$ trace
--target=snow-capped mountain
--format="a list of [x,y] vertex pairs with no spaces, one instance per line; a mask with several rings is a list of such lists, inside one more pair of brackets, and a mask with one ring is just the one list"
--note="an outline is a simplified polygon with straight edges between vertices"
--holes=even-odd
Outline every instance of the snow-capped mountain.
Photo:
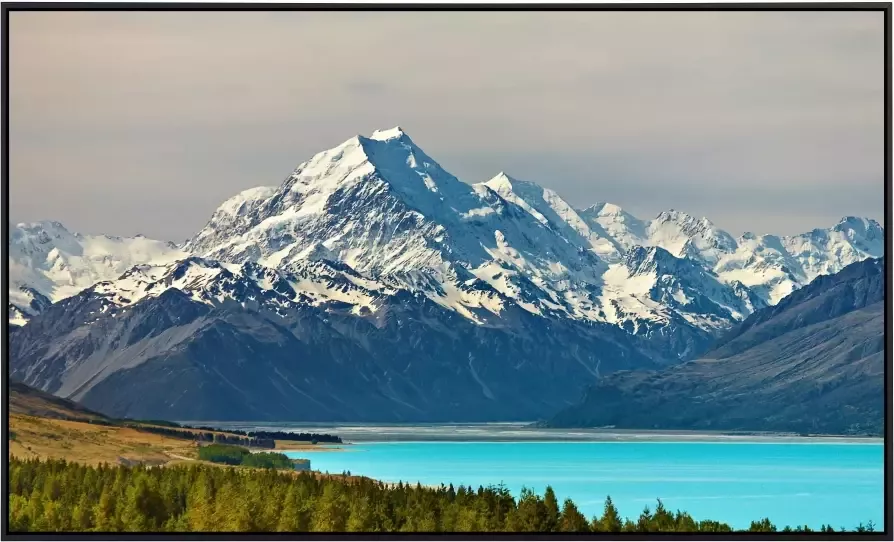
[[[644,221],[607,202],[578,211],[551,190],[500,173],[489,181],[469,186],[445,171],[399,128],[356,137],[301,164],[277,190],[258,189],[224,204],[209,223],[185,248],[202,256],[235,263],[249,259],[276,268],[295,261],[325,259],[344,263],[362,275],[377,278],[411,276],[425,284],[462,291],[474,277],[534,313],[594,321],[607,321],[636,330],[643,321],[668,323],[675,316],[684,316],[686,303],[661,304],[642,292],[641,281],[609,268],[623,262],[626,253],[637,246],[664,248],[672,257],[690,259],[708,271],[706,288],[716,292],[718,278],[724,299],[754,297],[742,293],[747,286],[766,304],[805,284],[819,273],[831,273],[854,261],[881,255],[882,229],[873,221],[844,220],[846,235],[835,228],[784,239],[782,258],[796,262],[797,273],[786,273],[790,266],[771,265],[754,252],[747,239],[737,240],[706,219],[671,210]],[[691,310],[683,319],[702,331],[711,331],[746,317],[753,309],[748,304],[733,309],[725,322],[694,317],[698,310]],[[637,298],[638,310],[620,313],[616,308],[618,296]],[[464,313],[463,304],[442,295],[444,302]],[[237,220],[219,220],[221,216],[237,216]]]
[[614,427],[652,429],[779,431],[816,434],[883,434],[885,399],[884,381],[885,359],[884,321],[885,271],[882,258],[859,261],[832,275],[823,275],[771,307],[762,308],[724,334],[700,359],[656,372],[631,371],[609,375],[589,388],[577,404],[561,411],[544,425],[555,427]]
[[739,239],[735,250],[721,257],[714,267],[715,272],[726,281],[738,280],[753,290],[770,304],[775,304],[791,292],[808,284],[819,276],[837,273],[852,263],[882,256],[884,252],[884,230],[875,220],[845,216],[837,225],[829,229],[816,229],[800,235],[780,237],[771,235],[757,236],[748,232]]
[[[608,202],[577,210],[552,190],[501,173],[488,181],[471,185],[459,181],[417,146],[401,128],[377,131],[370,137],[357,136],[300,164],[279,187],[266,186],[245,190],[221,204],[204,228],[181,247],[143,238],[127,239],[71,234],[57,222],[18,226],[11,245],[10,321],[21,324],[45,304],[39,295],[54,302],[101,281],[115,279],[135,264],[163,266],[192,255],[233,267],[250,261],[266,268],[304,275],[302,292],[310,297],[336,295],[312,280],[325,269],[339,269],[350,290],[372,288],[358,298],[356,310],[369,309],[372,298],[402,290],[417,292],[477,323],[500,318],[508,302],[539,316],[611,323],[638,335],[670,336],[681,326],[702,338],[677,347],[679,352],[690,352],[717,330],[737,322],[762,305],[771,304],[821,274],[832,273],[853,262],[883,254],[883,230],[874,220],[847,218],[833,228],[790,237],[744,235],[738,241],[706,219],[671,210],[645,221]],[[674,271],[647,275],[630,270],[631,260],[645,253],[641,247],[660,247],[663,252],[650,251]]]
[[23,325],[30,317],[44,309],[49,304],[70,296],[100,281],[116,278],[135,265],[150,262],[161,263],[174,261],[188,255],[171,243],[148,239],[142,236],[125,238],[102,235],[84,235],[71,232],[58,222],[44,221],[19,224],[11,228],[8,250],[9,276],[9,321],[16,325]]
[[645,221],[608,202],[577,210],[552,190],[501,173],[484,183],[466,184],[447,172],[398,128],[353,138],[300,164],[280,185],[248,189],[223,202],[202,230],[179,247],[159,240],[76,235],[53,221],[14,227],[10,247],[10,322],[22,325],[13,343],[13,374],[28,383],[119,415],[189,419],[233,417],[282,419],[295,410],[320,419],[421,420],[504,419],[545,415],[574,399],[588,381],[616,370],[664,365],[702,353],[720,333],[815,278],[883,252],[883,230],[874,220],[847,218],[832,228],[789,237],[745,235],[737,240],[709,221],[671,210]]
[[606,295],[614,295],[616,302],[623,295],[642,293],[642,298],[651,300],[668,309],[674,310],[693,323],[706,323],[719,329],[727,326],[730,321],[743,319],[757,309],[767,305],[740,283],[724,284],[718,277],[690,258],[676,258],[661,247],[644,247],[636,246],[627,251],[623,264],[617,264],[606,274],[607,284],[618,285],[616,289],[606,288]]
[[[444,170],[399,129],[375,132],[370,138],[358,136],[301,164],[278,189],[252,211],[220,228],[221,221],[214,219],[184,247],[193,253],[230,262],[252,260],[274,268],[318,256],[343,262],[359,273],[374,276],[386,276],[404,273],[430,273],[440,281],[468,280],[476,276],[489,283],[493,265],[551,284],[572,281],[599,284],[600,260],[586,253],[519,207],[510,204],[485,185],[469,186]],[[215,217],[226,211],[218,210]]]
[[[716,329],[748,315],[747,307],[732,311],[727,321],[719,324],[713,315],[700,319],[698,310],[678,310],[686,302],[677,302],[671,309],[654,300],[635,280],[626,285],[617,272],[608,276],[609,265],[619,263],[631,246],[664,243],[683,256],[701,256],[704,262],[716,260],[717,245],[727,249],[736,242],[705,220],[697,221],[680,213],[664,213],[652,222],[642,222],[608,203],[579,212],[551,190],[501,174],[484,183],[469,186],[444,170],[399,128],[376,132],[370,137],[357,136],[300,164],[278,189],[257,188],[228,200],[184,249],[207,258],[238,264],[247,260],[278,269],[304,261],[323,260],[340,262],[366,278],[419,292],[475,321],[499,316],[508,300],[537,315],[616,324],[637,334],[641,329],[669,326],[677,319],[699,337],[680,351],[695,349]],[[719,297],[732,299],[741,285],[732,282],[710,287],[725,290]],[[618,311],[618,297],[638,298],[636,310]],[[607,275],[613,294],[605,296]]]

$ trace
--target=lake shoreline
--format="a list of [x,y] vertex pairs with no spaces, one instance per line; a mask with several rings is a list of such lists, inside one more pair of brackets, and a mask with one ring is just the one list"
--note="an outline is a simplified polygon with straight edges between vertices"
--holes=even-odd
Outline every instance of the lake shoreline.
[[351,443],[327,444],[320,444],[300,443],[290,444],[289,441],[281,441],[277,440],[275,449],[257,449],[260,451],[284,453],[287,452],[302,452],[306,451],[317,452],[341,452],[345,451],[342,447],[351,445]]
[[383,442],[623,442],[730,442],[745,443],[754,442],[779,443],[786,442],[850,444],[884,443],[883,437],[864,435],[808,435],[779,432],[658,430],[639,430],[608,428],[565,429],[541,428],[530,422],[410,424],[268,422],[215,422],[204,422],[225,429],[236,429],[248,431],[323,432],[339,435],[345,443]]

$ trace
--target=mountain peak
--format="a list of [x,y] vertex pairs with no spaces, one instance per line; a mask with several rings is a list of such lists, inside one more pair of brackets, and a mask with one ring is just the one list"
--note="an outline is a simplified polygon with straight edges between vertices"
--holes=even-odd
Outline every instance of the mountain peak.
[[864,232],[875,229],[882,229],[878,222],[872,219],[853,216],[844,216],[834,228],[837,231],[841,231],[847,229],[852,229],[856,231]]
[[599,202],[584,209],[585,212],[589,212],[598,216],[608,217],[613,216],[619,216],[627,213],[618,205],[606,202]]
[[[695,217],[684,212],[673,209],[668,209],[670,210],[659,213],[655,220],[660,223],[669,222],[674,222],[680,224],[694,223],[699,221]],[[711,223],[703,218],[701,221]]]
[[44,230],[70,232],[61,222],[50,220],[42,220],[34,222],[20,223],[15,225],[15,228],[30,231],[37,231]]
[[514,192],[520,195],[526,194],[531,191],[539,195],[543,193],[543,188],[539,185],[530,181],[522,181],[502,171],[500,171],[497,175],[483,184],[498,193],[504,196],[510,192]]
[[395,127],[388,129],[374,131],[370,138],[371,139],[379,141],[386,141],[394,139],[399,139],[405,137],[409,139],[409,137],[400,126],[395,126]]
[[505,196],[512,192],[513,184],[513,180],[506,174],[502,171],[490,179],[479,184],[484,186],[503,196]]
[[67,251],[77,253],[76,245],[79,243],[80,235],[69,230],[60,222],[48,220],[17,224],[9,233],[9,241],[10,247],[15,246],[17,251],[32,252],[36,250],[42,253],[46,250],[50,250],[54,247],[61,246]]

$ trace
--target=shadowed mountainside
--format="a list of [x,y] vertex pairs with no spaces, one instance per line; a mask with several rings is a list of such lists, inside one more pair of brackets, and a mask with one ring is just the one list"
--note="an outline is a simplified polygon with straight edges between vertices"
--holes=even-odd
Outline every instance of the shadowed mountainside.
[[607,376],[586,391],[581,402],[556,414],[546,425],[553,427],[611,427],[648,429],[702,429],[795,432],[817,434],[881,434],[883,425],[884,315],[884,264],[879,258],[850,265],[838,274],[820,277],[774,306],[758,311],[723,337],[714,348],[700,359],[658,372],[626,371]]

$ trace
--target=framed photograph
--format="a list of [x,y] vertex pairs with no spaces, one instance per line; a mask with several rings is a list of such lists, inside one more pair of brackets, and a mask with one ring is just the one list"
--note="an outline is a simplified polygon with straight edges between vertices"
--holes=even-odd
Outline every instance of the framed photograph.
[[712,538],[891,537],[891,295],[887,269],[891,184],[891,4],[432,4],[2,3],[4,282],[4,431],[6,435],[4,538],[273,538],[659,538],[671,533]]

